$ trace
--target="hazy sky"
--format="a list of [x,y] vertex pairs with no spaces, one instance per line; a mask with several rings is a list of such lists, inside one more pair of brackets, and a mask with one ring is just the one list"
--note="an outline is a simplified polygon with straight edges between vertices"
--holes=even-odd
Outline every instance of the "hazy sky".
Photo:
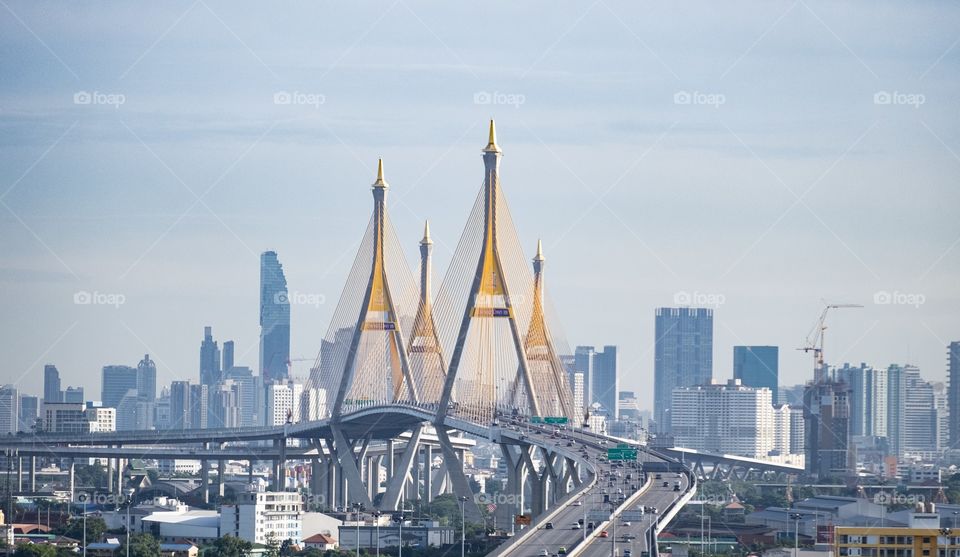
[[[292,307],[292,355],[313,360],[369,217],[376,158],[385,157],[393,220],[415,265],[423,219],[431,218],[438,285],[481,182],[487,118],[496,117],[503,155],[502,180],[522,242],[532,256],[538,236],[544,238],[549,290],[571,344],[620,344],[623,388],[636,389],[647,404],[652,390],[654,308],[675,305],[678,295],[715,306],[714,376],[730,377],[733,344],[779,344],[782,384],[793,384],[811,377],[811,357],[797,351],[826,301],[864,304],[832,315],[826,351],[829,362],[916,363],[930,380],[944,377],[946,343],[960,338],[960,110],[960,6],[950,2],[475,2],[247,3],[205,1],[83,4],[1,0],[0,7],[0,323],[3,381],[39,394],[44,363],[56,363],[68,384],[85,386],[98,399],[102,365],[135,363],[148,351],[158,364],[159,382],[197,377],[203,326],[212,325],[216,339],[237,341],[237,363],[257,367],[259,252],[277,250],[293,292],[309,303]],[[296,374],[305,374],[309,363],[294,362]],[[86,291],[94,304],[74,303]]]

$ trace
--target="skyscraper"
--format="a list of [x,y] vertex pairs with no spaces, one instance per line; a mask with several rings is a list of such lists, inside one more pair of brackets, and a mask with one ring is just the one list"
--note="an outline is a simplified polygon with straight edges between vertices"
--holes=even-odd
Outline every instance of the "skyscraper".
[[220,350],[217,343],[213,338],[212,333],[212,327],[206,326],[204,329],[204,339],[201,344],[200,353],[200,385],[213,386],[220,382],[222,375],[220,355]]
[[44,366],[44,402],[61,402],[62,400],[60,375],[58,370],[55,365],[48,364]]
[[595,353],[592,385],[593,401],[600,404],[608,412],[608,416],[611,421],[619,419],[619,385],[618,368],[619,360],[617,347],[608,345],[601,351]]
[[657,308],[655,322],[654,415],[658,432],[665,433],[670,431],[670,409],[673,389],[680,387],[688,387],[710,384],[712,379],[712,358],[713,310],[702,308]]
[[145,354],[143,359],[138,363],[137,370],[137,383],[138,395],[141,400],[150,403],[155,402],[157,391],[156,387],[157,375],[156,363],[149,358],[149,354]]
[[225,378],[230,369],[234,367],[234,362],[235,344],[233,340],[223,342],[222,357],[222,369],[223,375]]
[[226,380],[232,381],[237,384],[239,389],[240,405],[240,425],[245,427],[259,425],[259,410],[255,377],[252,370],[248,367],[242,366],[233,366],[226,372]]
[[20,400],[18,390],[12,385],[4,385],[0,387],[0,435],[17,434],[20,417],[20,411],[19,406]]
[[743,385],[754,387],[765,387],[771,390],[774,401],[778,400],[778,346],[734,346],[734,354],[733,371],[735,379],[740,379]]
[[261,254],[260,298],[260,371],[264,384],[277,380],[285,380],[288,376],[287,366],[290,356],[290,309],[285,274],[275,252],[268,251]]
[[76,387],[68,386],[62,393],[61,398],[62,402],[75,403],[85,403],[84,387]]
[[39,406],[39,400],[37,396],[21,395],[20,400],[20,420],[19,431],[28,432],[33,432],[38,418]]
[[118,408],[118,420],[124,418],[121,414],[119,405],[124,398],[128,396],[128,391],[133,391],[135,399],[138,386],[138,376],[137,369],[123,365],[111,365],[103,367],[102,372],[101,401],[105,407]]
[[834,478],[843,477],[850,472],[852,461],[852,454],[850,450],[849,433],[850,409],[847,385],[842,381],[831,381],[808,384],[804,394],[804,412],[806,449],[805,462],[807,472],[821,478]]
[[[582,374],[583,378],[583,406],[579,408],[581,412],[593,403],[593,395],[592,386],[595,349],[591,346],[579,346],[575,348],[573,372]],[[571,386],[576,386],[572,381]]]
[[953,341],[948,346],[947,364],[948,370],[948,381],[949,389],[948,394],[949,430],[949,445],[955,447],[960,447],[960,341]]
[[191,428],[191,408],[192,410],[191,397],[192,392],[189,381],[172,381],[170,388],[170,412],[169,427],[174,430]]
[[936,451],[937,445],[937,413],[934,403],[934,395],[933,386],[922,378],[918,367],[911,365],[903,365],[905,384],[904,411],[903,430],[901,436],[901,447],[904,452],[919,453],[932,453]]
[[845,381],[850,390],[850,436],[888,437],[887,419],[888,415],[888,408],[887,399],[889,392],[887,381],[887,369],[876,369],[862,362],[858,368],[846,363],[836,371],[837,375]]

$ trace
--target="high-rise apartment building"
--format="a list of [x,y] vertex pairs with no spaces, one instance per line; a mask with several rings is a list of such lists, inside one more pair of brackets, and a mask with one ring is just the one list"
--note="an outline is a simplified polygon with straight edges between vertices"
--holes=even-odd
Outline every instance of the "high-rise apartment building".
[[602,351],[595,352],[592,384],[593,402],[598,403],[607,411],[610,420],[617,420],[619,416],[619,384],[618,369],[619,365],[618,348],[614,346],[606,345]]
[[863,363],[856,367],[846,363],[842,367],[836,370],[836,375],[845,381],[850,391],[849,403],[850,407],[850,436],[887,437],[888,433],[888,406],[887,399],[889,391],[887,380],[887,370],[874,368]]
[[245,427],[254,426],[260,424],[259,400],[256,386],[257,382],[252,370],[248,367],[242,366],[234,366],[225,371],[225,378],[234,382],[238,385],[239,389],[240,403],[240,415],[241,425]]
[[911,365],[903,365],[905,385],[903,428],[901,435],[901,448],[904,452],[915,453],[935,453],[937,449],[937,413],[934,403],[934,390],[932,385],[921,377],[919,367]]
[[953,341],[948,345],[947,364],[948,390],[949,436],[949,442],[951,446],[960,447],[960,341]]
[[44,402],[62,402],[61,381],[59,372],[55,365],[49,364],[44,366],[44,394],[43,398]]
[[807,472],[820,478],[836,478],[843,477],[849,473],[853,465],[849,433],[850,411],[847,385],[843,381],[825,380],[819,383],[809,383],[804,394],[805,443],[806,447],[805,462]]
[[779,385],[778,374],[778,346],[734,346],[733,353],[733,373],[735,379],[740,379],[743,385],[759,388],[764,387],[770,389],[775,403],[778,399],[778,389]]
[[302,537],[301,527],[303,507],[303,499],[299,493],[275,491],[276,492],[242,492],[238,494],[236,504],[222,505],[220,515],[220,536],[231,535],[256,544],[268,544],[271,538],[277,540],[290,540],[294,544],[299,544]]
[[654,415],[658,432],[668,433],[671,425],[670,411],[674,389],[681,387],[690,387],[710,384],[712,379],[713,321],[713,310],[704,308],[657,308],[655,319]]
[[290,306],[285,275],[275,252],[268,251],[261,254],[260,281],[260,374],[265,384],[280,380],[285,380],[288,376],[288,363],[290,359]]
[[[574,373],[580,373],[583,377],[583,406],[579,407],[583,412],[594,402],[592,387],[595,351],[593,346],[578,346],[575,350],[573,361],[573,367]],[[574,386],[572,380],[570,385]]]
[[[742,385],[739,380],[731,379],[725,384],[712,384],[674,388],[670,407],[671,429],[675,446],[717,453],[732,454],[753,458],[766,458],[774,449],[777,442],[772,394],[768,388],[755,388]],[[789,439],[782,439],[781,446],[789,446]],[[788,427],[781,435],[789,435]]]
[[193,385],[189,385],[190,391],[190,396],[189,400],[190,404],[190,428],[195,429],[205,429],[209,427],[210,410],[209,405],[209,393],[210,387],[207,385]]
[[200,384],[206,386],[212,387],[219,383],[222,378],[222,374],[220,352],[217,342],[213,339],[212,332],[212,327],[206,326],[204,329],[204,338],[201,344],[200,351]]
[[301,420],[302,410],[302,401],[303,385],[292,381],[280,383],[274,383],[266,386],[266,421],[264,425],[271,426],[281,425],[288,422],[294,423]]

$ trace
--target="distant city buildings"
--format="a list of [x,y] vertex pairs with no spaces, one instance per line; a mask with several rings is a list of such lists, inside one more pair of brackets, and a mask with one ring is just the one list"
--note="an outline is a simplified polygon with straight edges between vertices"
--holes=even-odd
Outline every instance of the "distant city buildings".
[[127,397],[129,392],[133,392],[132,397],[136,399],[138,391],[138,372],[136,368],[124,365],[109,365],[103,367],[102,372],[101,391],[101,395],[100,399],[105,406],[118,408],[122,400]]
[[713,310],[702,308],[657,308],[655,315],[654,396],[654,417],[658,433],[669,433],[672,421],[670,415],[673,393],[676,388],[710,384],[712,377],[713,323]]
[[947,362],[947,382],[949,386],[948,397],[949,419],[949,440],[952,445],[960,446],[960,341],[953,341],[948,345]]
[[261,254],[260,281],[260,347],[259,370],[264,385],[279,380],[285,380],[288,376],[288,365],[290,358],[290,305],[287,288],[287,284],[283,269],[274,251],[267,251]]
[[40,404],[40,400],[37,396],[25,395],[21,394],[20,399],[20,414],[18,430],[24,432],[31,432],[35,430]]
[[[604,346],[603,351],[598,351],[592,346],[578,346],[575,351],[574,358],[574,374],[583,374],[583,404],[589,406],[598,405],[597,411],[605,413],[610,421],[617,419],[619,406],[619,359],[617,346]],[[571,387],[573,391],[576,387],[575,377],[571,376]],[[574,393],[575,401],[578,396]]]
[[764,387],[770,389],[775,403],[778,399],[779,373],[779,355],[777,346],[733,346],[733,377],[740,380],[743,385],[759,388]]
[[44,393],[43,398],[44,402],[62,402],[61,385],[61,381],[59,372],[55,365],[49,364],[44,366]]
[[850,409],[847,385],[843,381],[825,380],[819,383],[811,383],[807,385],[804,395],[805,442],[806,446],[805,463],[807,472],[820,478],[834,478],[847,476],[854,465],[849,432]]
[[7,435],[17,433],[20,419],[20,396],[18,390],[11,384],[0,386],[0,435]]
[[212,327],[206,326],[204,329],[204,337],[200,349],[200,363],[199,370],[200,384],[208,387],[216,385],[222,379],[221,356],[220,350],[217,343],[213,338],[212,331]]
[[771,391],[765,387],[758,388],[742,385],[739,379],[731,379],[725,384],[717,383],[687,387],[678,387],[673,390],[670,415],[672,420],[671,430],[675,446],[716,453],[731,454],[760,459],[786,454],[790,447],[790,413],[788,407],[773,408]]

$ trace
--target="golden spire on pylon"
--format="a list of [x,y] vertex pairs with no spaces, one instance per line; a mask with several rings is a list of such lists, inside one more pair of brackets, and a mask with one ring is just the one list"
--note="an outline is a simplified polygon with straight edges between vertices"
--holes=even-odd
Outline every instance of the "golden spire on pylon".
[[386,188],[390,186],[386,181],[384,177],[383,164],[382,158],[378,160],[378,172],[376,182],[372,185],[375,187],[379,187]]
[[429,220],[425,220],[424,235],[422,241],[421,239],[421,244],[432,244],[432,240],[430,236]]
[[500,148],[498,146],[496,142],[496,137],[495,124],[493,119],[491,119],[489,129],[489,137],[488,144],[484,150],[484,152],[500,152]]
[[543,251],[542,246],[542,240],[538,238],[537,251],[534,260],[539,261],[544,261]]

